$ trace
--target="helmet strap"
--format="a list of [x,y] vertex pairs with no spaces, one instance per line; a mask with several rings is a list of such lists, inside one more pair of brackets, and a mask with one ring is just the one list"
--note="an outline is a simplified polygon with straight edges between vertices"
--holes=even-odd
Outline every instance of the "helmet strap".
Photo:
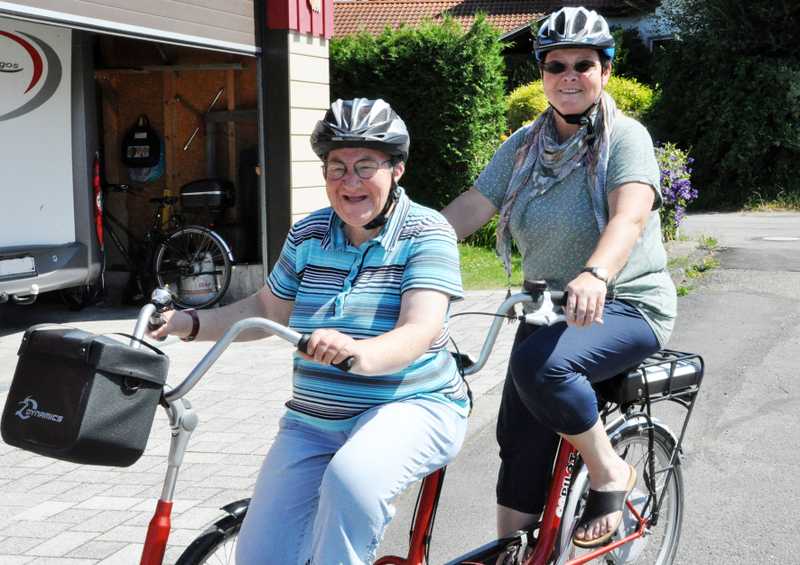
[[600,99],[598,98],[594,103],[587,108],[584,112],[575,114],[564,114],[558,110],[555,106],[548,102],[551,108],[565,121],[569,124],[583,126],[587,126],[587,132],[590,137],[594,134],[594,129],[590,115],[591,113],[599,103]]
[[368,230],[377,228],[383,226],[387,221],[392,207],[399,197],[399,190],[395,179],[392,176],[392,183],[385,205],[379,214],[369,222],[361,227]]

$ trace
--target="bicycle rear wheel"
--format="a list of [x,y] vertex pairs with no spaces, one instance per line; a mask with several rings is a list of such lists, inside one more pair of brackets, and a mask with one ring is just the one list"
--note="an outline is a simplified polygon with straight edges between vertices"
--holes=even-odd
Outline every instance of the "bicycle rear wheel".
[[[673,562],[678,546],[681,530],[684,501],[684,489],[680,460],[676,457],[670,474],[670,463],[675,447],[672,435],[659,424],[654,427],[655,479],[655,489],[658,497],[664,497],[659,510],[658,522],[644,535],[600,557],[591,563],[616,564],[669,565]],[[648,460],[648,431],[641,426],[625,428],[619,435],[612,437],[612,444],[621,457],[636,468],[638,478],[630,499],[637,512],[646,518],[651,517],[654,504],[645,482],[651,476]],[[565,507],[559,542],[561,549],[559,565],[586,554],[592,551],[575,547],[571,541],[589,490],[589,480],[586,467],[582,465],[577,474]],[[613,539],[617,540],[637,531],[638,523],[632,513],[626,508],[620,528]]]
[[174,302],[179,308],[204,308],[214,305],[223,297],[229,286],[232,274],[232,255],[225,241],[217,234],[211,230],[200,226],[185,226],[172,234],[159,245],[154,260],[154,273],[158,286],[163,287],[168,285],[175,297]]

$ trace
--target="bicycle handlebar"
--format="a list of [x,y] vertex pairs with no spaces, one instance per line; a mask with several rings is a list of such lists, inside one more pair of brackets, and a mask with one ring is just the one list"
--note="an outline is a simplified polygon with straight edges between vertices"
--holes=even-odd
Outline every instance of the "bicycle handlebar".
[[[515,305],[522,303],[532,303],[541,299],[541,305],[535,312],[518,317],[526,322],[538,325],[549,325],[564,320],[564,315],[555,313],[553,304],[562,305],[566,303],[567,293],[563,291],[549,291],[543,283],[534,283],[530,284],[526,281],[523,292],[510,295],[498,308],[496,317],[489,328],[477,361],[464,369],[464,376],[475,374],[484,367],[496,342],[503,321],[509,318]],[[183,381],[172,390],[165,392],[164,397],[167,402],[173,402],[189,392],[241,332],[252,329],[262,329],[285,340],[305,354],[310,335],[297,332],[281,324],[265,318],[254,317],[241,320],[232,325],[212,347]],[[143,337],[151,316],[156,312],[156,306],[152,303],[148,303],[141,309],[131,345],[138,348],[138,342]],[[333,366],[348,372],[356,360],[352,356]]]
[[522,303],[533,303],[541,299],[541,304],[537,311],[518,317],[528,323],[539,325],[550,325],[565,320],[564,315],[554,312],[553,305],[558,305],[562,306],[566,304],[567,296],[566,291],[549,291],[545,283],[541,281],[525,281],[522,292],[511,295],[502,303],[496,312],[496,316],[489,329],[480,352],[478,360],[462,370],[465,377],[476,373],[484,367],[493,349],[503,322],[510,317],[516,305]]
[[[182,397],[191,390],[225,350],[242,331],[253,329],[261,329],[284,340],[297,347],[299,351],[306,353],[310,335],[297,332],[277,322],[265,318],[251,317],[237,322],[230,327],[206,354],[183,381],[173,389],[165,393],[164,397],[167,402],[172,402]],[[157,289],[153,291],[152,301],[141,308],[134,331],[131,346],[136,348],[141,347],[141,341],[147,328],[152,329],[159,326],[156,320],[157,315],[169,307],[165,300],[165,289]],[[355,362],[355,358],[351,356],[333,366],[348,373]]]
[[298,345],[303,335],[274,321],[264,318],[253,317],[241,320],[233,324],[203,357],[184,380],[174,388],[163,395],[167,402],[172,402],[186,395],[199,381],[227,348],[242,331],[254,329],[262,329],[275,335],[296,346]]

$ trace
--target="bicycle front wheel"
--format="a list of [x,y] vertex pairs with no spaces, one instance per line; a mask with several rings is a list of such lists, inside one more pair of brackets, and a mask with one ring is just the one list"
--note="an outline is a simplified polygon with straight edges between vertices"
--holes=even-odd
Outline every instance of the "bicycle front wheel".
[[[600,557],[591,563],[615,564],[668,565],[673,563],[678,546],[681,530],[684,501],[684,488],[680,462],[676,453],[673,461],[675,447],[673,438],[669,432],[658,424],[654,427],[654,471],[655,491],[658,498],[664,497],[659,510],[657,524],[648,528],[648,533]],[[638,513],[645,518],[651,519],[655,502],[650,495],[646,482],[651,478],[651,467],[648,461],[649,433],[643,426],[625,428],[619,435],[612,438],[612,444],[621,457],[636,469],[638,479],[629,499]],[[566,505],[561,529],[560,544],[561,550],[559,564],[566,563],[571,560],[591,552],[572,545],[572,539],[589,490],[589,479],[586,467],[582,465],[577,474]],[[621,525],[613,540],[617,540],[636,532],[639,523],[626,506]]]
[[210,528],[191,543],[177,560],[176,565],[199,565],[203,564],[216,565],[234,564],[236,545],[244,516],[232,516],[228,515],[219,520]]
[[205,308],[214,305],[223,297],[229,286],[232,274],[232,255],[225,241],[212,230],[199,226],[185,226],[172,234],[160,244],[154,258],[154,274],[159,287],[168,286],[173,293],[176,306],[183,308]]

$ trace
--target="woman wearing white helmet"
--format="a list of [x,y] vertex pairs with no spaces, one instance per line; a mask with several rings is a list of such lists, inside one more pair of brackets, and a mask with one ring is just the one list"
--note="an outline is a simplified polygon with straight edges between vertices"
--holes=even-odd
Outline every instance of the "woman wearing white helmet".
[[534,43],[549,108],[531,124],[522,127],[503,144],[471,189],[458,197],[443,211],[461,239],[472,233],[499,211],[497,250],[509,273],[512,239],[522,255],[525,280],[546,280],[551,288],[566,288],[569,296],[565,311],[568,322],[537,330],[524,325],[519,329],[509,365],[497,427],[502,462],[497,485],[499,535],[507,535],[516,530],[533,527],[544,504],[546,488],[559,435],[575,445],[589,469],[591,488],[587,508],[572,542],[586,548],[608,543],[621,521],[624,501],[638,479],[634,470],[614,452],[599,417],[597,402],[591,383],[609,379],[664,346],[671,332],[676,311],[676,292],[667,270],[657,208],[661,205],[660,174],[649,133],[638,122],[619,113],[613,99],[604,90],[610,76],[615,44],[604,18],[591,10],[569,7],[547,16]]
[[[311,335],[306,354],[297,354],[294,362],[293,392],[257,481],[236,549],[237,564],[319,565],[372,563],[385,529],[394,514],[393,498],[409,485],[452,460],[463,442],[469,405],[468,391],[448,350],[447,319],[451,300],[462,298],[458,251],[452,227],[439,213],[412,202],[398,184],[404,170],[410,139],[405,124],[384,100],[358,99],[334,102],[311,136],[311,147],[322,160],[329,207],[312,213],[292,226],[280,256],[261,291],[241,302],[212,311],[168,314],[167,324],[153,335],[159,337],[168,333],[208,340],[217,339],[234,321],[251,316],[264,316]],[[356,360],[348,373],[335,367],[350,357]]]

